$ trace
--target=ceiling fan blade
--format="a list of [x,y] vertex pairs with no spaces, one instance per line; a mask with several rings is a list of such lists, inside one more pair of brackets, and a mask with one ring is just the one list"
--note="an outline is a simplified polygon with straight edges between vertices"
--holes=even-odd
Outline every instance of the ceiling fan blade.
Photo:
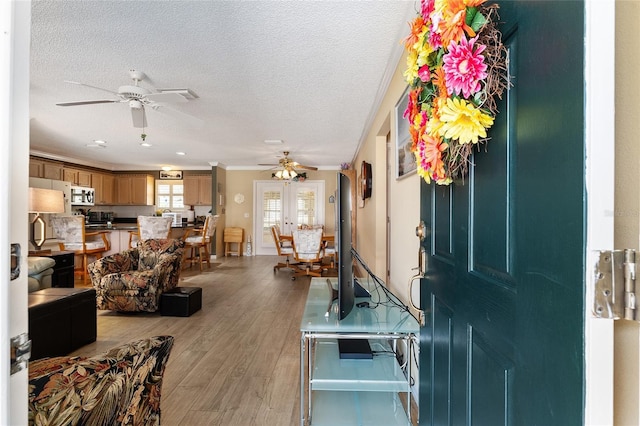
[[144,108],[131,108],[132,118],[133,122],[133,126],[137,128],[143,128],[148,127],[147,125],[146,116]]
[[161,103],[185,103],[189,101],[183,96],[177,93],[153,93],[145,96],[146,99],[152,102]]
[[118,95],[118,93],[110,90],[95,86],[90,85],[88,84],[72,81],[68,80],[65,80],[66,83],[78,85],[88,87],[99,90]]
[[267,164],[261,163],[263,164],[257,164],[260,166],[278,167],[280,165],[278,164]]
[[122,102],[119,100],[90,100],[86,101],[80,101],[66,102],[56,103],[57,106],[72,106],[85,105],[96,104],[113,103],[117,103]]
[[163,114],[171,119],[176,122],[176,124],[187,126],[198,129],[204,125],[204,121],[198,117],[188,114],[166,105],[156,104],[155,103],[151,105],[152,110]]
[[309,166],[298,164],[297,164],[293,167],[296,168],[308,170],[318,170],[318,168],[313,166]]

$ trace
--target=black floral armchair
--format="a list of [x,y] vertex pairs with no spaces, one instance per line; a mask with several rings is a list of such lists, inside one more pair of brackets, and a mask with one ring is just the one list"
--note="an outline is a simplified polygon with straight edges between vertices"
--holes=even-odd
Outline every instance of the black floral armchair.
[[182,264],[185,241],[177,239],[148,239],[140,242],[136,248],[104,257],[89,265],[89,271],[93,286],[96,290],[96,304],[98,309],[107,310],[156,312],[159,308],[159,303],[161,294],[177,286]]
[[101,355],[88,358],[82,357],[55,357],[34,361],[29,364],[28,413],[29,424],[34,425],[60,426],[75,425],[160,425],[160,403],[163,375],[174,340],[173,336],[157,336],[122,345],[112,349]]

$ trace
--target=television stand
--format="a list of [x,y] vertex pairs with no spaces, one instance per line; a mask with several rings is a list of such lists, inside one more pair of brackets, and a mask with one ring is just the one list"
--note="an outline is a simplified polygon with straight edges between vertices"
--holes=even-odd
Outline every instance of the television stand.
[[[374,309],[357,307],[358,302],[368,301],[368,298],[356,297],[356,307],[342,320],[338,320],[338,311],[329,309],[329,316],[325,317],[326,302],[332,302],[333,291],[327,293],[327,286],[332,283],[324,278],[312,278],[301,323],[300,370],[301,401],[300,406],[301,425],[411,425],[411,363],[407,363],[407,371],[403,370],[394,356],[379,354],[375,352],[389,352],[395,349],[398,341],[404,341],[409,355],[412,351],[420,328],[417,322],[406,310],[386,305]],[[358,340],[371,346],[372,352],[370,359],[340,359],[339,342],[352,339]],[[362,277],[359,283],[368,291],[375,285]],[[406,395],[409,402],[405,410],[397,408],[403,406],[400,394]],[[417,419],[417,412],[412,416]]]

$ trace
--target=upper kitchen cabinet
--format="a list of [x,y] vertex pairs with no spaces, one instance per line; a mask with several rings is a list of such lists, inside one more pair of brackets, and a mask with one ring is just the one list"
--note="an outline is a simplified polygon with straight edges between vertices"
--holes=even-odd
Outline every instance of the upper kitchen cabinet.
[[95,205],[113,205],[115,202],[115,178],[112,174],[98,173],[91,173],[91,185],[95,191]]
[[184,205],[203,206],[208,206],[212,205],[212,178],[211,173],[207,175],[187,175],[183,177],[184,189]]
[[92,183],[91,178],[91,172],[84,170],[76,169],[72,168],[64,167],[63,172],[63,180],[71,183],[78,186],[91,187]]
[[30,158],[29,169],[29,177],[33,177],[50,179],[57,180],[63,180],[63,164],[55,162],[43,160],[36,158]]
[[116,175],[116,204],[125,205],[154,205],[154,180],[153,176],[145,174],[124,174],[120,175]]

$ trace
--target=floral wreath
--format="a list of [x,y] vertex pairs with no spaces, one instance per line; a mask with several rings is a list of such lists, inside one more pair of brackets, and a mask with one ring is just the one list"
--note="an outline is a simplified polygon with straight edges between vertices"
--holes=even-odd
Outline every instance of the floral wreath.
[[465,176],[468,172],[469,160],[473,147],[487,141],[487,131],[493,124],[497,114],[496,97],[501,99],[504,91],[510,84],[507,69],[507,52],[496,25],[498,4],[485,5],[485,0],[420,0],[421,10],[411,25],[411,34],[403,41],[408,52],[405,77],[410,86],[407,109],[402,116],[408,120],[412,140],[411,149],[416,159],[418,173],[429,184],[433,179],[437,184],[448,185],[456,178]]

